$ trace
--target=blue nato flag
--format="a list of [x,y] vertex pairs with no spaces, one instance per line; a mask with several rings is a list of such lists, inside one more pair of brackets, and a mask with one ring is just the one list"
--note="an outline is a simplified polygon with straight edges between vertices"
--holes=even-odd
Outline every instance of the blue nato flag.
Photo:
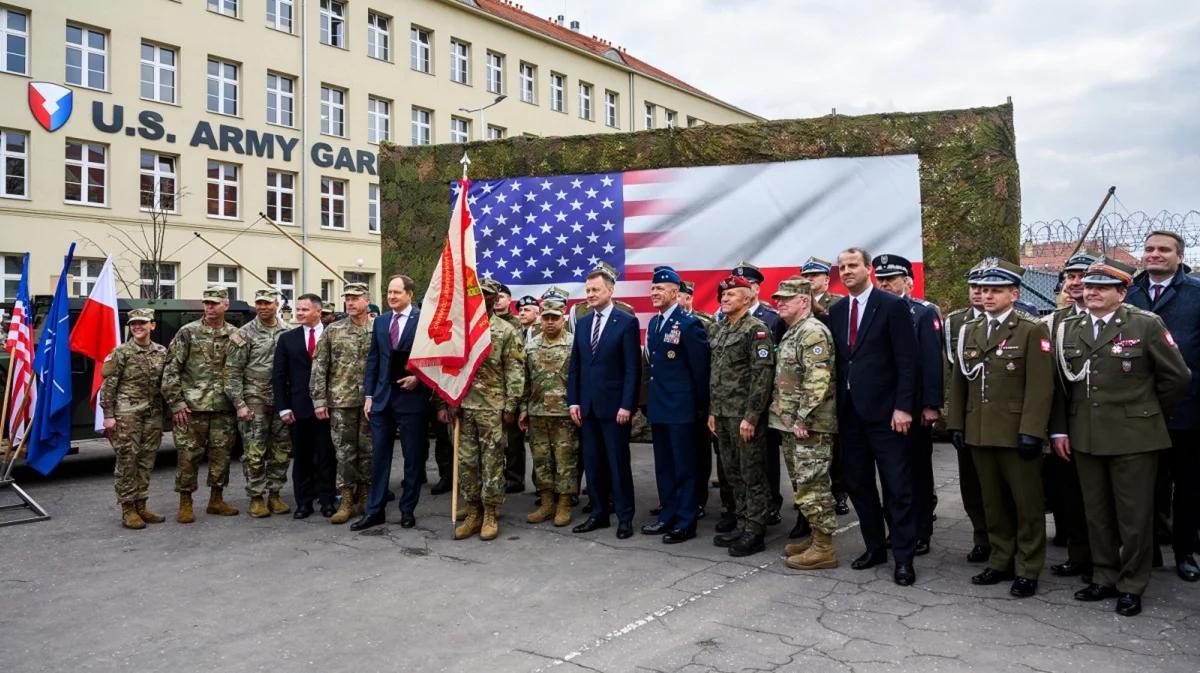
[[34,368],[37,376],[38,395],[34,412],[27,460],[28,464],[43,475],[48,475],[58,465],[69,450],[71,435],[71,403],[72,399],[69,336],[70,329],[69,318],[68,274],[75,247],[71,242],[35,354]]

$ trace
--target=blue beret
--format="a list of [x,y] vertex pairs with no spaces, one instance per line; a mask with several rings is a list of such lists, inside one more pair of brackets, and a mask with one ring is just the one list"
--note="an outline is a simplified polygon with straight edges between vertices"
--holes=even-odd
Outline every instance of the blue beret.
[[659,266],[654,268],[654,274],[652,278],[652,283],[673,283],[682,286],[682,280],[676,271],[671,266]]

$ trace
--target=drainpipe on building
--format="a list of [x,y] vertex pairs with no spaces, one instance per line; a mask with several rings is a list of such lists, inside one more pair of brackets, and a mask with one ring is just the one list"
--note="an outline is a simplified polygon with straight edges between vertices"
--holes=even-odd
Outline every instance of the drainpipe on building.
[[629,110],[628,123],[630,132],[636,131],[636,120],[635,81],[635,75],[632,69],[629,73]]
[[[309,246],[309,239],[307,221],[307,162],[305,153],[308,149],[307,137],[308,129],[308,107],[309,96],[308,67],[308,21],[307,0],[301,0],[301,43],[302,61],[300,82],[302,87],[301,104],[301,148],[299,176],[299,206],[301,230],[301,239],[305,246]],[[300,294],[312,291],[307,276],[308,254],[301,251]]]

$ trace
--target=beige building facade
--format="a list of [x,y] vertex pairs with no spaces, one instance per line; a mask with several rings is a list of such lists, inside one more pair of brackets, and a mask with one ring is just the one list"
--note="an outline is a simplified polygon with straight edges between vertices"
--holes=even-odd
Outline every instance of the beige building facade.
[[[524,134],[566,135],[758,120],[755,116],[705,94],[610,45],[504,2],[474,0],[0,0],[0,119],[0,243],[5,301],[16,293],[23,252],[31,252],[30,292],[51,293],[69,241],[78,243],[72,273],[74,296],[87,295],[107,254],[115,256],[121,297],[197,298],[206,285],[223,284],[240,299],[268,281],[290,298],[307,291],[335,298],[346,279],[380,285],[380,198],[375,156],[381,144],[451,143]],[[287,239],[288,235],[310,247],[312,256]]]

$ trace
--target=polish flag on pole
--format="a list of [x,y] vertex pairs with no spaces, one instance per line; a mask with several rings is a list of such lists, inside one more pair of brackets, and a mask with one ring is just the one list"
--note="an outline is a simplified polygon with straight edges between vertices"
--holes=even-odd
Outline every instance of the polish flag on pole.
[[87,356],[94,361],[94,373],[90,398],[95,410],[95,429],[98,433],[103,431],[104,414],[99,403],[99,396],[102,379],[102,365],[110,353],[119,345],[121,340],[115,279],[110,255],[105,262],[90,296],[85,303],[70,335],[70,350]]
[[469,183],[466,177],[466,166],[470,161],[463,155],[464,175],[456,194],[445,245],[426,291],[410,357],[407,364],[408,369],[451,405],[457,406],[464,398],[477,369],[491,349],[489,320],[476,273],[475,237],[472,217],[467,200]]

